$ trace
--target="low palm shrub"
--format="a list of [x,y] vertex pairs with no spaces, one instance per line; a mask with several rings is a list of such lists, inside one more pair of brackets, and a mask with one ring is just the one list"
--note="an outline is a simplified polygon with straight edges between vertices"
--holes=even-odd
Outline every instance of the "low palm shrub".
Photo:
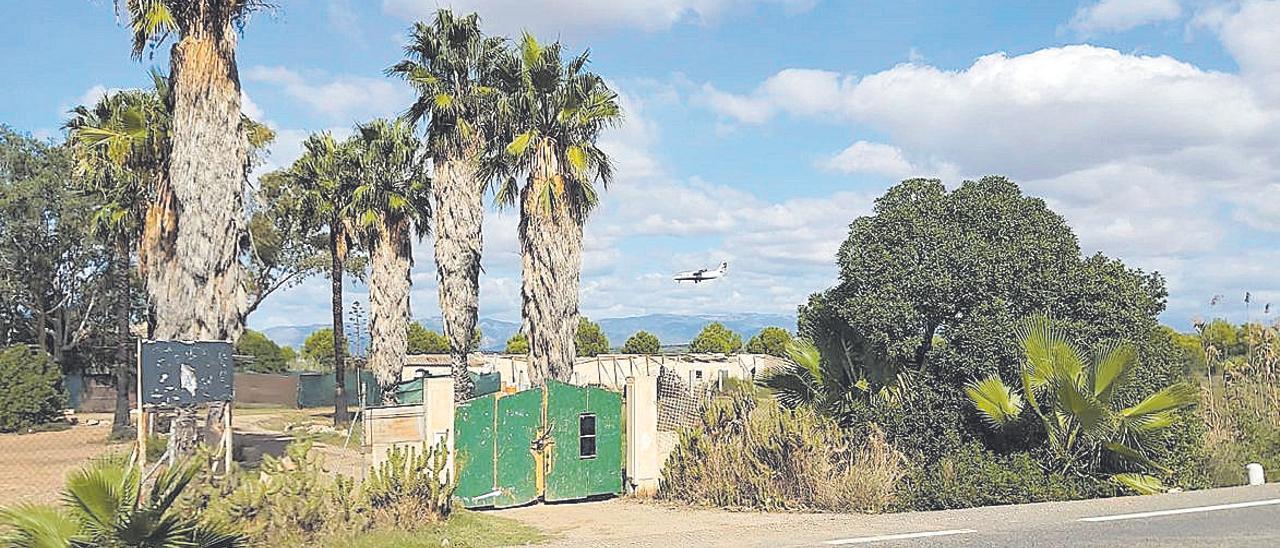
[[71,474],[67,480],[62,507],[43,505],[21,505],[0,510],[0,525],[9,529],[0,539],[3,545],[53,547],[86,546],[117,547],[133,546],[218,548],[244,545],[245,537],[232,529],[205,522],[196,514],[183,511],[175,505],[200,469],[195,464],[171,467],[162,471],[149,489],[144,488],[142,475],[134,463],[113,457],[95,461],[85,468]]
[[748,394],[737,391],[710,402],[699,424],[683,432],[663,471],[662,497],[698,505],[776,510],[798,510],[880,512],[893,505],[895,484],[903,473],[902,456],[886,442],[882,433],[873,428],[863,440],[852,437],[834,421],[805,406],[788,409],[771,400],[759,401]]
[[1152,472],[1172,479],[1173,471],[1152,460],[1148,447],[1158,444],[1163,433],[1186,416],[1180,412],[1197,401],[1197,391],[1187,384],[1176,384],[1166,387],[1130,406],[1119,409],[1115,396],[1130,378],[1137,361],[1136,351],[1131,344],[1117,344],[1088,355],[1073,345],[1047,316],[1030,317],[1020,330],[1020,338],[1025,354],[1025,361],[1019,373],[1020,391],[1010,388],[998,375],[970,383],[964,391],[981,416],[996,430],[1017,428],[1026,420],[1036,421],[1045,435],[1046,471],[1081,476],[1109,475],[1111,480],[1139,493],[1152,493],[1167,490],[1162,480]]

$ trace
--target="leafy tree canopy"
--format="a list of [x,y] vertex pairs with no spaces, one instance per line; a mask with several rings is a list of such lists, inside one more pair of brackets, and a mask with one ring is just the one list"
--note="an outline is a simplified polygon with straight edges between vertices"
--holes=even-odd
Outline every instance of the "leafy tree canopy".
[[787,357],[787,345],[793,340],[790,332],[783,328],[771,326],[763,329],[749,340],[746,347],[746,352],[754,354],[765,354],[780,357]]
[[527,338],[522,332],[518,332],[507,340],[504,353],[509,354],[528,354],[529,350],[529,346]]
[[410,323],[408,335],[408,354],[447,354],[450,350],[450,345],[447,338],[439,333],[428,329],[419,322],[415,321]]
[[236,353],[248,356],[253,359],[244,365],[244,370],[262,373],[280,373],[288,370],[289,360],[283,349],[263,333],[250,329],[246,329],[237,342],[235,348]]
[[690,350],[696,353],[722,353],[729,354],[736,353],[742,349],[743,345],[741,337],[717,321],[707,325],[691,343]]
[[330,328],[324,328],[314,332],[305,339],[301,352],[302,358],[312,361],[323,371],[332,371],[334,367],[334,331]]
[[610,348],[609,342],[599,324],[595,323],[584,317],[580,317],[575,336],[576,356],[593,357],[604,353],[608,353]]
[[625,343],[622,349],[622,354],[658,354],[661,350],[661,343],[657,336],[642,330],[632,335]]

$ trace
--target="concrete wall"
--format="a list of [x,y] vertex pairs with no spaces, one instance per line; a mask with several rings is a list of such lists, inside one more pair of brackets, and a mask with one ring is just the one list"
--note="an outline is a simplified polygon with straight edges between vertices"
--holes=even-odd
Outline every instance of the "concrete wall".
[[[607,354],[594,357],[581,357],[575,360],[574,375],[570,382],[579,385],[599,385],[622,391],[627,378],[633,376],[656,376],[662,367],[673,370],[685,383],[693,387],[718,382],[722,379],[749,379],[784,363],[780,358],[761,354],[746,354],[726,355],[720,354],[634,355]],[[529,387],[528,361],[526,356],[516,355],[485,354],[480,356],[482,363],[478,365],[474,359],[471,364],[472,370],[497,371],[502,375],[503,383],[521,390]],[[439,366],[425,364],[417,367],[427,368],[434,374]]]
[[425,378],[423,400],[421,404],[368,408],[364,415],[364,443],[370,448],[369,457],[373,466],[377,466],[384,462],[392,447],[411,448],[420,451],[424,443],[434,445],[444,440],[450,456],[448,469],[452,470],[454,408],[453,381],[450,376]]
[[661,452],[657,421],[658,417],[657,384],[657,376],[629,377],[626,382],[625,402],[626,432],[625,445],[626,449],[625,462],[628,489],[639,496],[651,496],[657,493],[662,469],[667,453]]

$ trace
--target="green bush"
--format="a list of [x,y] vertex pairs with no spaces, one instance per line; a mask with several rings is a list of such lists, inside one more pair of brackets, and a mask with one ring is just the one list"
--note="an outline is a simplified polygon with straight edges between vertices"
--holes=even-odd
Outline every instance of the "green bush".
[[898,494],[901,510],[932,510],[1079,499],[1114,494],[1112,485],[1083,478],[1047,472],[1041,468],[1038,457],[1022,452],[1006,456],[999,456],[985,449],[980,443],[971,442],[963,445],[959,450],[935,463],[913,470],[900,485]]
[[788,410],[772,400],[758,401],[744,392],[718,398],[709,405],[700,424],[681,432],[679,442],[664,467],[661,497],[698,505],[776,510],[799,510],[880,512],[894,504],[894,486],[902,474],[901,455],[888,444],[878,429],[861,439],[851,437],[833,421],[805,406]]
[[59,420],[67,400],[62,385],[62,374],[59,368],[44,352],[34,351],[25,345],[13,345],[0,351],[0,432],[14,432]]

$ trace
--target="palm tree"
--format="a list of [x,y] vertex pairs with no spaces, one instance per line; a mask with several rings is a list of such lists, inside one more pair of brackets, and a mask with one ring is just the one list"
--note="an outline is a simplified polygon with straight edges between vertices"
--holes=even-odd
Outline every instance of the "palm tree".
[[791,408],[807,405],[840,419],[848,416],[847,410],[853,402],[900,405],[910,390],[911,376],[906,372],[894,370],[883,352],[876,351],[862,338],[849,333],[839,344],[842,348],[825,358],[818,346],[806,339],[792,339],[786,346],[787,362],[782,366],[763,373],[756,381],[759,386],[769,389],[781,405]]
[[72,118],[64,125],[70,132],[69,140],[75,161],[75,177],[80,187],[96,198],[97,207],[92,218],[92,234],[107,246],[110,254],[110,276],[116,286],[112,311],[116,345],[114,370],[116,397],[112,428],[112,437],[124,436],[129,423],[129,389],[133,382],[131,332],[132,278],[131,259],[141,239],[142,226],[155,189],[162,178],[167,157],[170,119],[168,79],[158,71],[151,70],[153,88],[147,91],[131,90],[109,94],[91,106],[83,105],[71,110]]
[[338,425],[346,424],[349,420],[345,387],[345,369],[346,343],[343,318],[343,283],[345,263],[353,243],[353,228],[350,218],[343,216],[344,208],[351,204],[352,180],[348,150],[339,144],[328,131],[310,135],[304,143],[304,153],[289,169],[287,177],[299,195],[300,215],[307,222],[322,226],[327,235],[328,251],[330,258],[331,303],[335,381],[334,405],[335,409],[334,422]]
[[542,384],[549,378],[568,380],[575,355],[574,337],[578,323],[578,304],[584,222],[599,201],[595,182],[607,186],[613,174],[610,158],[595,144],[602,131],[619,123],[622,115],[618,98],[599,75],[585,70],[589,59],[586,52],[563,64],[559,42],[542,47],[533,36],[525,33],[516,51],[506,53],[498,61],[494,75],[502,92],[497,111],[509,132],[505,147],[490,171],[504,176],[495,198],[501,206],[520,205],[519,233],[522,251],[522,288],[523,330],[529,340],[531,380]]
[[351,138],[352,156],[359,178],[351,194],[351,201],[343,210],[343,216],[353,219],[363,247],[370,252],[371,268],[369,291],[371,349],[368,363],[380,386],[384,403],[394,403],[394,387],[399,381],[407,349],[407,334],[410,315],[410,272],[412,261],[411,231],[422,237],[428,232],[430,219],[430,184],[422,169],[420,144],[408,122],[379,119],[356,127],[356,134]]
[[483,36],[478,15],[472,14],[457,19],[449,9],[438,10],[432,24],[418,23],[414,27],[404,60],[389,69],[387,73],[403,77],[417,90],[418,98],[404,116],[414,124],[428,118],[427,141],[433,157],[432,203],[434,215],[435,259],[445,336],[449,338],[456,399],[462,401],[471,397],[473,386],[467,367],[468,346],[476,325],[482,248],[483,196],[489,179],[480,176],[480,157],[486,153],[487,137],[495,134],[496,112],[492,105],[497,96],[491,84],[493,65],[504,48],[505,39]]
[[13,546],[72,547],[107,546],[204,547],[209,548],[241,546],[246,543],[243,537],[200,522],[198,516],[185,515],[173,507],[200,468],[194,465],[170,467],[159,475],[149,491],[145,492],[139,467],[117,459],[103,459],[69,475],[64,493],[65,508],[42,505],[26,504],[0,510],[0,522],[10,530],[0,538],[0,543]]
[[243,328],[247,304],[246,274],[240,259],[244,246],[245,226],[243,204],[249,149],[241,114],[241,95],[235,56],[238,32],[251,12],[265,4],[259,0],[116,0],[117,7],[123,5],[133,32],[133,56],[140,59],[145,51],[176,35],[170,54],[172,90],[170,101],[172,116],[171,138],[166,177],[158,188],[144,228],[143,243],[147,288],[156,319],[155,338],[237,340]]
[[[1105,468],[1104,450],[1131,466],[1168,473],[1167,469],[1151,460],[1146,453],[1152,436],[1177,422],[1179,410],[1194,404],[1198,398],[1196,390],[1183,383],[1169,386],[1131,406],[1120,409],[1115,408],[1115,396],[1129,379],[1137,360],[1136,348],[1127,343],[1110,345],[1086,358],[1046,316],[1039,315],[1028,318],[1018,333],[1027,359],[1020,370],[1021,393],[1016,392],[997,375],[969,383],[965,393],[983,418],[994,428],[1003,429],[1016,424],[1027,415],[1023,410],[1030,409],[1040,423],[1047,437],[1049,450],[1059,472],[1093,475]],[[1159,492],[1165,490],[1160,480],[1154,476],[1131,472],[1112,475],[1111,479],[1140,493]]]

